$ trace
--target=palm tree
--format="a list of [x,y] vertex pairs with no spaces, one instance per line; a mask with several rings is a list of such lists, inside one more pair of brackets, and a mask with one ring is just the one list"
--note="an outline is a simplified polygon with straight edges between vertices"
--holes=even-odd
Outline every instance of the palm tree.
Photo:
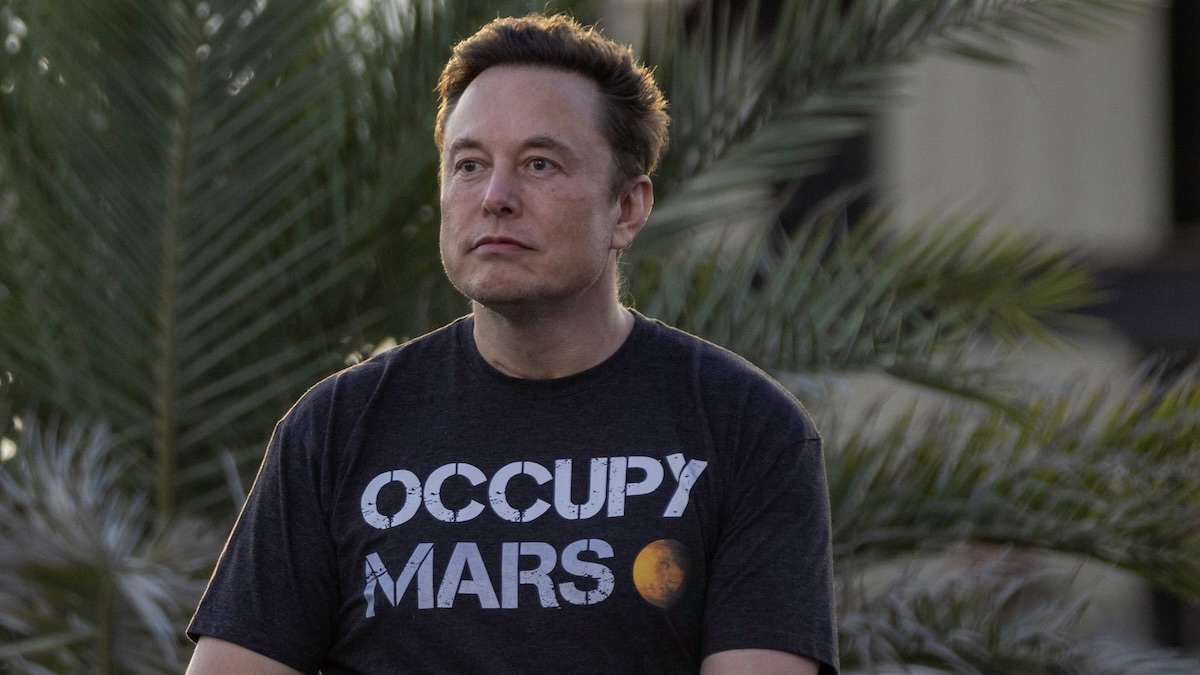
[[[70,527],[69,517],[40,526],[45,504],[36,483],[16,482],[1,525],[6,573],[26,582],[5,584],[0,659],[20,669],[75,672],[81,662],[108,672],[180,671],[180,628],[197,597],[196,584],[220,547],[211,535],[203,552],[170,534],[196,528],[190,519],[207,515],[207,530],[226,530],[272,424],[305,388],[386,337],[414,335],[462,310],[440,277],[436,254],[436,154],[429,131],[435,110],[434,84],[454,39],[472,31],[497,11],[520,13],[534,8],[530,2],[447,7],[439,3],[377,4],[365,9],[343,2],[198,1],[59,3],[11,1],[0,12],[8,43],[0,53],[0,185],[6,204],[0,249],[0,409],[27,421],[22,456],[33,462],[25,473],[109,456],[87,485],[54,493],[95,518],[43,546],[27,546],[31,533]],[[76,460],[35,460],[41,450],[64,452],[100,446]],[[131,571],[158,575],[161,588],[127,581]],[[83,535],[121,530],[120,541]]]
[[[465,309],[441,277],[436,258],[436,154],[430,139],[434,82],[452,42],[493,16],[543,8],[541,3],[191,1],[68,3],[9,0],[0,13],[10,36],[0,59],[0,411],[24,423],[7,434],[21,452],[3,465],[0,507],[0,662],[28,672],[177,670],[187,653],[178,636],[273,424],[306,386],[346,363],[435,326]],[[673,149],[658,178],[658,204],[650,226],[627,257],[631,299],[640,309],[735,349],[798,388],[826,429],[845,664],[924,663],[962,672],[1135,672],[1184,672],[1183,660],[1082,644],[1068,634],[1078,599],[1044,592],[1041,572],[1010,565],[973,566],[931,578],[908,571],[971,542],[1051,551],[1116,564],[1172,592],[1200,596],[1199,377],[1147,378],[1146,387],[1122,398],[1088,390],[1045,399],[1024,398],[1003,366],[975,366],[970,349],[978,340],[1053,339],[1060,322],[1093,298],[1094,288],[1077,262],[1040,242],[983,235],[980,221],[946,218],[910,236],[896,235],[888,214],[870,214],[845,226],[836,199],[801,222],[779,221],[789,191],[887,102],[888,85],[903,65],[939,49],[1000,63],[1016,38],[1049,41],[1119,19],[1142,2],[1111,0],[915,0],[905,3],[788,1],[770,26],[721,2],[703,2],[688,22],[673,8],[650,21],[645,50],[673,104]],[[848,426],[823,411],[820,384],[838,373],[876,371],[952,398],[940,413]]]

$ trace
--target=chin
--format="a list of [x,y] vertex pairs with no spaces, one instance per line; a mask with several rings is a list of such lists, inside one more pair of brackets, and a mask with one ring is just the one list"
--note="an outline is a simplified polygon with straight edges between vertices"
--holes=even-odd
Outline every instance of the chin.
[[502,289],[490,288],[474,293],[463,293],[477,306],[481,306],[493,313],[511,318],[527,317],[543,314],[578,294],[556,291],[549,289]]
[[487,308],[497,310],[504,307],[515,307],[538,302],[542,295],[534,289],[517,287],[505,284],[489,283],[477,283],[473,284],[454,284],[459,291],[470,300]]
[[475,303],[499,314],[510,314],[549,309],[584,297],[594,290],[600,279],[587,276],[557,279],[552,283],[547,283],[543,280],[497,275],[487,275],[465,279],[451,279],[452,283],[462,294]]

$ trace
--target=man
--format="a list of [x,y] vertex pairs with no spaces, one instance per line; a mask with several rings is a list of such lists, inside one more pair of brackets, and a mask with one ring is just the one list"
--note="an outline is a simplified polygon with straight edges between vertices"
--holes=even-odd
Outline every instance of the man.
[[799,404],[770,379],[731,353],[636,314],[618,302],[618,253],[632,243],[652,209],[651,173],[666,143],[665,103],[652,78],[627,50],[562,16],[497,20],[457,46],[440,82],[442,101],[435,136],[441,151],[441,256],[450,281],[472,301],[473,314],[321,382],[278,425],[250,497],[188,632],[198,643],[189,672],[617,672],[836,673],[827,498],[819,438]]

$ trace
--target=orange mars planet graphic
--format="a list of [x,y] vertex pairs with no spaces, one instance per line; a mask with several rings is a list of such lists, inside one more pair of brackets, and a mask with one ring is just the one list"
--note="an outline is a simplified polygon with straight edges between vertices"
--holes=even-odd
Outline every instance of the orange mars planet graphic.
[[686,548],[681,542],[669,539],[660,539],[649,544],[637,555],[633,567],[633,575],[634,585],[645,600],[658,607],[668,609],[682,596],[690,565]]

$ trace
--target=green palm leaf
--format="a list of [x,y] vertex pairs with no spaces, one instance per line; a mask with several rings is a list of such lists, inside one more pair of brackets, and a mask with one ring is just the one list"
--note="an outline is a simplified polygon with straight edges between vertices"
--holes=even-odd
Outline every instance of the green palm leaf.
[[103,427],[49,426],[44,430],[30,423],[21,438],[19,457],[0,466],[0,627],[0,661],[22,672],[161,672],[165,668],[181,671],[188,652],[178,631],[204,584],[200,575],[210,564],[213,549],[219,547],[225,532],[196,519],[176,519],[170,522],[153,511],[145,493],[128,496],[119,483],[133,455]]
[[932,223],[904,237],[890,235],[889,219],[875,214],[845,230],[831,220],[804,228],[782,243],[760,236],[738,241],[731,234],[716,245],[693,246],[674,256],[641,263],[631,274],[634,295],[645,298],[644,311],[715,341],[781,374],[874,371],[1013,410],[1012,385],[1001,378],[1004,364],[972,365],[972,349],[978,337],[987,336],[1014,343],[1030,335],[1055,342],[1051,328],[1064,319],[1063,313],[1096,299],[1093,283],[1069,258],[1036,239],[982,234],[986,220]]
[[835,529],[835,554],[839,569],[851,574],[879,562],[938,551],[972,540],[1026,548],[1052,550],[1111,563],[1183,596],[1200,597],[1200,484],[1194,479],[1200,472],[1200,380],[1195,369],[1172,380],[1153,381],[1124,398],[1099,392],[1061,396],[1032,402],[1022,425],[994,415],[981,418],[953,410],[923,420],[908,415],[877,433],[863,423],[845,435],[833,432],[837,450],[828,460]]
[[1080,636],[1080,619],[1087,606],[1087,599],[1071,598],[1061,591],[1074,581],[1070,574],[1023,571],[1022,564],[997,551],[997,559],[972,568],[950,563],[913,573],[872,594],[853,591],[854,602],[843,609],[840,631],[843,666],[869,669],[899,663],[932,667],[938,672],[977,674],[1002,672],[1052,675],[1065,672],[1104,675],[1180,675],[1195,672],[1200,662],[1161,650],[1154,650]]
[[361,13],[341,3],[181,2],[145,3],[115,0],[81,5],[12,2],[10,10],[28,26],[27,39],[1,65],[14,93],[0,101],[4,181],[19,205],[6,227],[6,272],[0,366],[14,378],[9,390],[23,405],[108,419],[120,435],[148,452],[138,469],[152,472],[160,508],[171,512],[179,500],[228,506],[219,453],[234,452],[246,473],[253,470],[270,426],[308,385],[344,364],[345,357],[386,335],[416,335],[456,311],[437,265],[434,212],[437,159],[430,137],[434,83],[453,37],[468,31],[495,9],[381,4]]
[[[907,416],[875,425],[854,419],[825,425],[835,451],[828,458],[836,564],[843,593],[840,628],[846,664],[908,663],[930,665],[956,672],[1059,672],[1172,674],[1194,671],[1198,663],[1167,652],[1149,652],[1116,642],[1096,643],[1080,637],[1077,622],[1090,593],[1063,580],[1046,579],[1045,551],[1068,560],[1094,560],[1126,570],[1173,594],[1200,597],[1200,487],[1193,478],[1200,474],[1200,379],[1195,369],[1174,377],[1155,376],[1133,393],[1073,392],[1032,402],[1021,422],[952,409],[930,417]],[[991,562],[972,563],[973,547]]]

